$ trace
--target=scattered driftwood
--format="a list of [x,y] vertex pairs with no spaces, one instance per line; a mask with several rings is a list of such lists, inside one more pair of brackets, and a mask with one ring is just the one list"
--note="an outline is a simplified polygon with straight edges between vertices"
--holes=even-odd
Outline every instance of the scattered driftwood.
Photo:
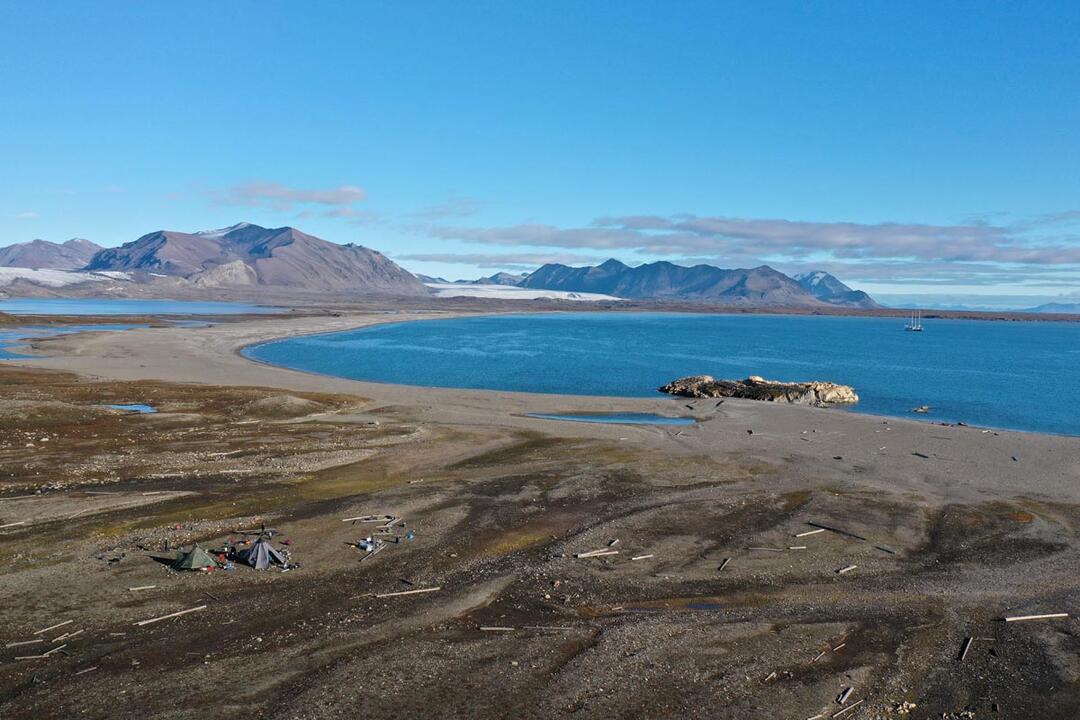
[[632,561],[642,560],[646,559],[650,559],[654,557],[654,554],[647,554],[643,555],[630,557]]
[[761,551],[780,552],[784,552],[785,550],[781,548],[763,547],[747,547],[746,549],[750,551]]
[[156,585],[147,585],[145,586],[140,586],[130,587],[126,589],[133,592],[158,588]]
[[342,519],[342,522],[380,522],[395,521],[400,519],[392,515],[362,515],[364,516],[359,516]]
[[384,598],[433,592],[436,591],[441,590],[441,586],[436,586],[434,587],[426,588],[394,592],[390,593],[376,594],[375,598]]
[[844,574],[858,568],[858,565],[850,565],[837,570],[837,574]]
[[961,650],[959,656],[959,661],[962,662],[964,661],[969,650],[973,642],[974,638],[969,636],[964,642]]
[[811,663],[814,663],[825,655],[827,651],[821,651],[816,657],[811,660]]
[[18,526],[27,525],[26,521],[19,521],[17,522],[9,523],[2,525],[0,525],[0,529],[8,528]]
[[9,648],[28,645],[37,643],[44,642],[44,638],[38,638],[36,639],[23,641],[11,642],[6,644],[4,648]]
[[823,528],[819,528],[817,529],[808,531],[800,533],[794,535],[794,537],[799,538],[811,535],[818,534],[827,531]]
[[608,547],[612,547],[620,542],[618,538],[617,538],[610,540],[608,543]]
[[846,643],[842,643],[837,646],[831,649],[834,652],[838,651],[846,646]]
[[595,550],[576,554],[574,558],[589,558],[606,556],[619,554],[619,550]]
[[[387,547],[389,546],[385,544],[379,544],[379,545],[367,552],[360,558],[359,562],[363,562],[368,559],[376,555]],[[353,544],[355,548],[359,549],[357,545]]]
[[95,666],[78,671],[73,674],[75,676],[81,675],[98,669],[98,666]]
[[482,626],[478,628],[480,631],[491,632],[511,632],[517,629],[513,627],[493,626]]
[[47,657],[55,653],[61,652],[61,651],[68,646],[65,644],[51,649],[42,654],[42,657]]
[[41,655],[21,656],[17,656],[12,659],[17,661],[24,660],[41,659],[49,656],[42,654]]
[[724,559],[718,569],[718,571],[720,571],[724,570],[729,563],[731,559],[729,556],[728,558],[724,558]]
[[145,620],[134,623],[134,626],[142,626],[196,612],[204,610],[209,606],[205,605],[202,605],[196,607]]
[[854,533],[841,529],[814,522],[807,521],[807,524],[813,527],[825,530],[844,536],[870,543],[874,548],[890,554],[896,554],[896,551],[873,543],[870,539]]
[[831,716],[833,718],[839,717],[860,705],[865,701],[861,698],[860,700],[838,711]]
[[522,626],[522,630],[547,631],[559,631],[563,632],[574,631],[575,627],[557,626]]
[[850,686],[843,689],[836,699],[837,704],[843,705],[847,700],[854,688]]
[[1015,622],[1037,620],[1047,619],[1068,618],[1070,614],[1066,613],[1053,613],[1049,614],[1018,616],[1005,617],[1004,622]]
[[67,620],[37,631],[32,634],[39,635],[59,628],[65,626],[74,622],[74,620]]
[[807,546],[790,546],[789,545],[788,550],[803,550],[807,549]]

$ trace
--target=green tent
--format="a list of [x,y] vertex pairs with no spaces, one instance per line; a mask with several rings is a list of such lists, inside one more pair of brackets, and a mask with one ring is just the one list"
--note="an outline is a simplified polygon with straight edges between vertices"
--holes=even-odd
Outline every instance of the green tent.
[[178,553],[176,560],[171,567],[176,570],[202,570],[208,568],[215,568],[219,565],[212,555],[200,547],[196,543],[190,551]]

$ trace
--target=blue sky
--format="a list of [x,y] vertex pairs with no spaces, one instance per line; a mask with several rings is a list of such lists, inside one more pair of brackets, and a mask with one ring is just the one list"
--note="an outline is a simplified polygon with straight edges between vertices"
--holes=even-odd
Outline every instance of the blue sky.
[[292,225],[331,241],[359,242],[381,250],[414,271],[459,278],[557,260],[578,263],[614,256],[631,263],[660,259],[744,267],[766,262],[786,271],[825,267],[856,286],[880,294],[1068,296],[1080,288],[1080,12],[1076,3],[712,2],[361,3],[353,2],[26,3],[0,0],[0,245],[36,238],[62,240],[79,235],[112,246],[157,229],[198,230],[246,220],[269,226]]

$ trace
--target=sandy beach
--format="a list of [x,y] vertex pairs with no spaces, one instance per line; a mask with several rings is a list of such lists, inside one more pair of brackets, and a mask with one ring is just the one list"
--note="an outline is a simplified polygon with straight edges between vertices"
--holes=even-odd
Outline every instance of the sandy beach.
[[[159,327],[63,336],[34,343],[42,357],[0,363],[0,559],[0,612],[6,632],[0,668],[0,714],[9,717],[127,717],[331,718],[373,714],[401,717],[834,717],[1076,717],[1080,712],[1079,609],[1080,440],[756,402],[579,397],[386,385],[313,375],[251,362],[238,353],[244,346],[277,337],[447,316],[411,311],[243,319],[204,327]],[[195,540],[210,548],[261,522],[281,530],[299,567],[290,571],[177,574],[149,557]],[[526,414],[615,411],[694,416],[692,427],[623,426],[538,420]],[[341,519],[383,512],[403,519],[412,534],[371,557],[348,546],[372,530]],[[56,654],[29,660],[63,632],[33,633],[66,620],[83,632]],[[100,404],[147,401],[158,407],[155,416],[118,413]],[[199,684],[231,674],[253,680],[203,694]],[[202,605],[207,609],[137,629],[132,622]],[[1005,624],[1004,616],[1054,613],[1071,617]]]

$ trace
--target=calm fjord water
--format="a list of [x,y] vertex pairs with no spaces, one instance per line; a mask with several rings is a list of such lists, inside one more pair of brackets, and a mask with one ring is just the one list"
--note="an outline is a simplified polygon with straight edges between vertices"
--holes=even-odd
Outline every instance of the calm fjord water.
[[[937,421],[962,421],[985,426],[1080,435],[1080,324],[1043,322],[925,321],[925,333],[904,332],[904,320],[883,318],[629,313],[575,313],[563,314],[486,317],[398,323],[339,333],[279,340],[249,348],[246,353],[258,360],[298,369],[361,380],[414,385],[586,395],[649,397],[666,381],[692,373],[739,379],[754,374],[781,380],[825,380],[854,385],[862,400],[854,411]],[[911,415],[912,408],[924,405],[934,408],[929,415]]]
[[277,312],[278,308],[240,303],[225,302],[152,299],[145,300],[113,298],[14,298],[0,300],[0,312],[16,315],[63,315],[82,316],[133,315],[214,315],[268,313]]

